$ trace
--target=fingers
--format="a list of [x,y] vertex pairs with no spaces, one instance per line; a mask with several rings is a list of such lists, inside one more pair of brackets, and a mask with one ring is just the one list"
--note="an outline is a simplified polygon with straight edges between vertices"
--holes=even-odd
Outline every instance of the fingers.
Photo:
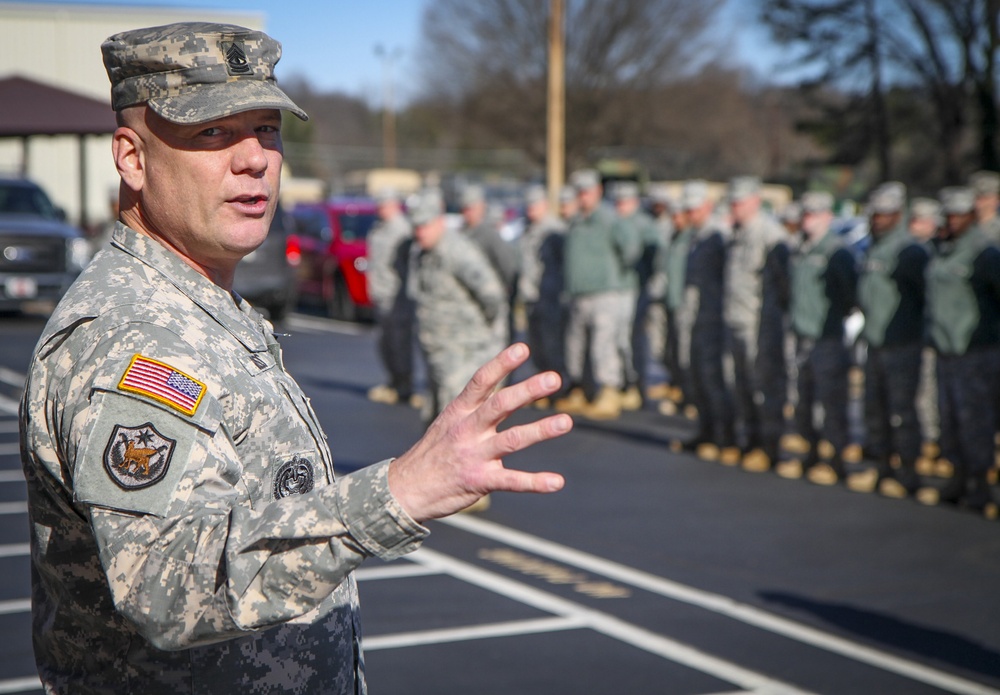
[[550,472],[529,473],[525,471],[506,469],[499,469],[492,478],[490,488],[496,491],[546,494],[559,491],[564,487],[565,481],[562,475]]
[[493,458],[501,459],[506,456],[534,445],[566,434],[572,429],[573,423],[572,418],[565,414],[558,414],[528,424],[516,426],[495,434],[491,442]]
[[494,358],[478,369],[461,393],[455,400],[461,405],[470,408],[478,407],[495,391],[498,385],[516,369],[526,361],[530,352],[524,343],[515,343],[502,351]]

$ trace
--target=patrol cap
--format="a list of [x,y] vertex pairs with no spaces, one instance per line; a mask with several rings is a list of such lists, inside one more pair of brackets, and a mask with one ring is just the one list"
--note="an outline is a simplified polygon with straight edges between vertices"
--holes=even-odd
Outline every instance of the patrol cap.
[[469,184],[462,189],[460,197],[460,204],[463,208],[478,204],[485,201],[485,192],[482,186],[475,184]]
[[901,212],[905,206],[906,189],[903,183],[891,181],[882,184],[873,190],[869,197],[868,205],[870,214],[893,214]]
[[780,221],[784,223],[797,223],[800,221],[802,214],[802,208],[800,203],[796,202],[789,202],[782,210],[779,216]]
[[708,201],[708,185],[706,181],[699,179],[686,181],[683,185],[681,196],[681,205],[683,209],[688,210],[699,208]]
[[823,191],[808,191],[801,196],[800,203],[802,213],[819,213],[832,212],[834,202],[833,197],[830,193]]
[[629,200],[638,198],[639,194],[639,189],[636,183],[629,181],[620,181],[615,186],[613,196],[616,201]]
[[664,184],[651,186],[649,190],[649,198],[655,203],[670,207],[673,202],[669,187]]
[[564,203],[572,202],[576,200],[576,193],[575,189],[571,186],[568,185],[561,188],[559,194],[559,202]]
[[531,205],[539,202],[546,201],[548,197],[546,189],[543,186],[535,184],[528,187],[525,192],[525,200],[526,204]]
[[909,209],[911,217],[916,218],[932,218],[936,219],[940,217],[942,208],[941,204],[937,201],[933,199],[924,197],[917,197],[912,200]]
[[401,202],[401,195],[396,189],[389,187],[384,187],[376,190],[374,197],[377,203],[382,204],[382,203]]
[[727,197],[730,202],[736,202],[751,196],[759,194],[761,187],[761,182],[759,178],[755,176],[740,176],[732,178],[728,186]]
[[982,170],[974,173],[970,176],[968,184],[973,190],[976,196],[996,195],[1000,194],[1000,174],[992,171]]
[[308,120],[306,113],[278,88],[273,72],[281,54],[281,44],[261,32],[234,25],[203,22],[184,22],[121,32],[108,38],[101,46],[105,67],[111,83],[111,103],[114,110],[145,103],[162,118],[177,124],[196,124],[255,109],[277,109],[290,111],[303,120]]
[[408,215],[411,222],[415,227],[426,224],[442,216],[444,211],[443,197],[439,189],[423,189],[408,200]]
[[601,183],[601,179],[599,173],[593,169],[586,169],[573,172],[571,176],[571,185],[578,191],[587,190],[598,187]]
[[947,187],[941,190],[939,196],[941,203],[944,215],[960,215],[969,214],[974,211],[975,201],[975,194],[972,188],[964,186],[956,186],[952,187]]

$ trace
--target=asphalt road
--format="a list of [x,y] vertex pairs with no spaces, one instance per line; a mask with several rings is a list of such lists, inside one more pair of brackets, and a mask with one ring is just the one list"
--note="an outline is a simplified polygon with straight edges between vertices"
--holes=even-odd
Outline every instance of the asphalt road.
[[[934,508],[728,468],[669,451],[668,442],[688,425],[643,411],[609,424],[579,421],[573,434],[509,458],[508,466],[559,471],[567,477],[567,489],[553,496],[493,495],[490,510],[431,524],[432,535],[421,551],[392,563],[370,562],[359,571],[370,691],[374,694],[479,694],[674,693],[680,695],[746,693],[1000,693],[1000,525],[954,509]],[[409,408],[369,403],[364,392],[380,380],[372,329],[293,314],[282,340],[286,364],[311,398],[326,430],[341,474],[401,452],[422,433],[418,415]],[[43,324],[39,318],[0,317],[0,631],[7,639],[0,656],[0,693],[40,693],[31,658],[25,492],[19,469],[15,410],[30,352]],[[515,414],[514,421],[538,417],[534,410]]]

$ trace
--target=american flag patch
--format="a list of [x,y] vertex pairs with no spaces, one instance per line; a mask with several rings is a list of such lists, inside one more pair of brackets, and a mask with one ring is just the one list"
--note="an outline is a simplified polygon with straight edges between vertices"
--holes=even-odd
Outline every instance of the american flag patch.
[[136,354],[132,359],[129,366],[118,385],[119,390],[135,393],[146,396],[189,415],[193,415],[206,391],[207,387],[202,383],[164,363]]

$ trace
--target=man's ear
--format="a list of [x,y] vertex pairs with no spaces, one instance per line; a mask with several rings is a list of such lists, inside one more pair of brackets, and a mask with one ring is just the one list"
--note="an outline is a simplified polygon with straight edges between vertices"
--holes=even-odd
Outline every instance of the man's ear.
[[137,192],[143,189],[145,169],[145,160],[144,143],[138,133],[129,127],[121,126],[113,133],[112,151],[115,164],[122,181],[131,190]]

